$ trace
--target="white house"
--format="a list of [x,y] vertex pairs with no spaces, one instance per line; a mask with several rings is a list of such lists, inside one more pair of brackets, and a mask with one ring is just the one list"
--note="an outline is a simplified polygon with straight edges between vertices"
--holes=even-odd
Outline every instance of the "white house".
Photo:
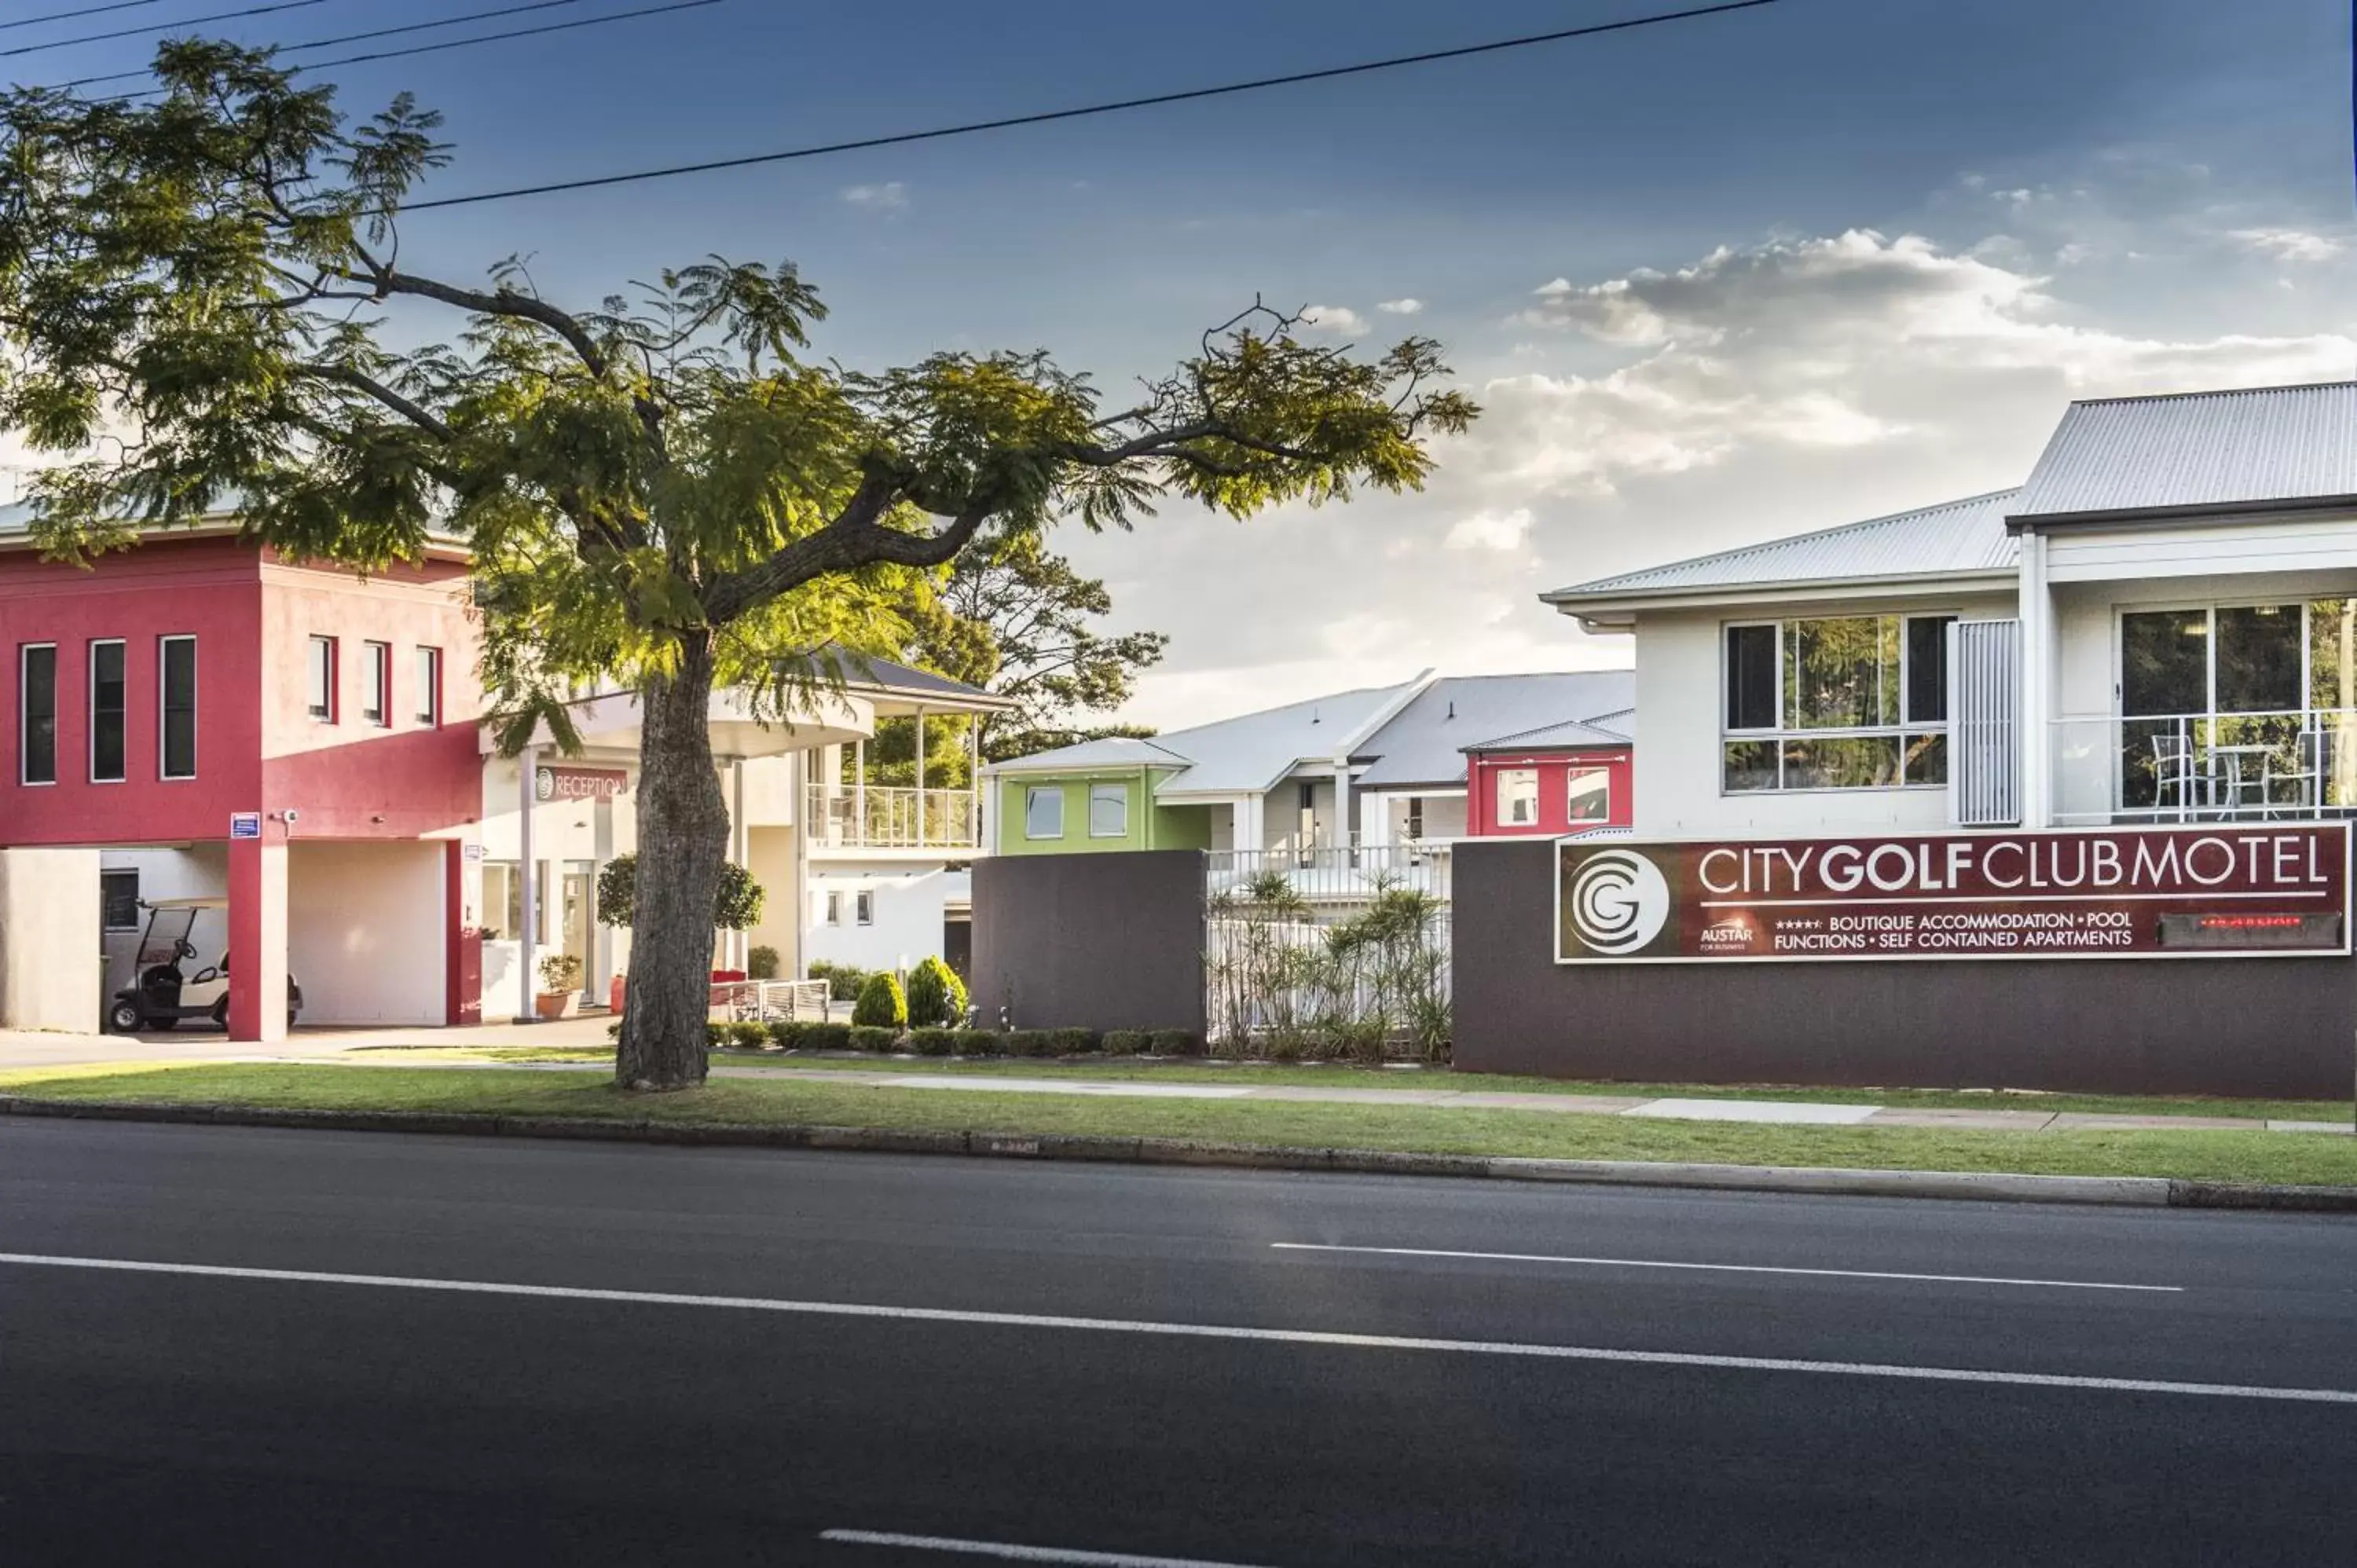
[[2357,802],[2357,382],[2086,401],[2072,405],[2022,487],[1578,585],[1544,596],[1590,629],[1632,634],[1636,662],[1635,830],[1641,838],[1768,836],[2346,815]]

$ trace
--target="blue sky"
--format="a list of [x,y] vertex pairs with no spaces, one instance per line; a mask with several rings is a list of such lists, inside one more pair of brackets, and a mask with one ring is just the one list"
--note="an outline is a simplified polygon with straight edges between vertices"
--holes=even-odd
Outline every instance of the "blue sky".
[[[1161,367],[1251,295],[1323,306],[1329,333],[1370,343],[1410,328],[1437,336],[1490,413],[1425,496],[1232,524],[1174,509],[1130,537],[1065,542],[1115,588],[1119,621],[1173,632],[1171,658],[1142,695],[1137,716],[1170,725],[1437,665],[1458,671],[1623,662],[1626,643],[1583,639],[1534,595],[1585,576],[2016,482],[2069,396],[2357,374],[2357,224],[2352,221],[2349,7],[2339,0],[1785,0],[1748,13],[1261,94],[637,187],[419,215],[404,229],[406,260],[457,274],[523,251],[550,295],[587,298],[705,252],[797,261],[834,308],[819,347],[851,362],[887,363],[941,347],[1045,347],[1112,382]],[[356,109],[405,86],[445,109],[461,155],[448,193],[847,137],[1344,62],[1672,8],[1621,0],[1432,5],[1197,2],[1180,12],[1092,3],[813,5],[731,0],[695,12],[335,71]],[[333,1],[236,25],[231,36],[291,41],[480,8],[491,0],[436,0],[432,7]],[[138,63],[147,46],[130,40],[17,58],[19,80],[50,80]],[[7,45],[100,28],[92,22],[0,34]],[[161,18],[229,6],[162,0]],[[588,0],[583,15],[645,0]]]

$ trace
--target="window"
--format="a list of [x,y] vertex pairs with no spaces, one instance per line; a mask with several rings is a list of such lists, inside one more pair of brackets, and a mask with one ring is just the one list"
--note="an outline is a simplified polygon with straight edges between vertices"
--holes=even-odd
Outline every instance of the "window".
[[2119,802],[2126,808],[2281,804],[2291,798],[2281,787],[2330,807],[2352,804],[2357,789],[2342,758],[2357,753],[2357,599],[2333,598],[2315,601],[2128,611],[2119,616]]
[[855,919],[858,926],[866,927],[874,925],[874,893],[870,890],[861,889],[855,892]]
[[1318,842],[1316,811],[1317,785],[1311,781],[1299,783],[1297,798],[1297,846],[1304,850],[1313,847]]
[[314,635],[307,639],[307,713],[312,719],[326,723],[336,723],[336,695],[338,656],[337,639]]
[[1122,838],[1126,836],[1129,797],[1128,786],[1125,783],[1096,783],[1089,788],[1089,833],[1092,838]]
[[442,656],[439,648],[421,647],[414,650],[414,679],[415,682],[414,713],[416,724],[427,727],[438,726],[441,717],[442,682]]
[[1060,786],[1039,786],[1027,788],[1025,798],[1025,835],[1027,839],[1055,840],[1063,837],[1064,791]]
[[20,780],[27,785],[48,785],[56,783],[56,648],[53,644],[27,645],[20,649]]
[[482,904],[485,929],[491,940],[518,940],[522,928],[522,885],[519,862],[484,862]]
[[1885,616],[1828,618],[1733,626],[1725,628],[1725,737],[1722,743],[1722,788],[1727,793],[1772,789],[1883,788],[1944,785],[1946,779],[1946,634],[1954,616]]
[[1599,768],[1573,768],[1567,775],[1567,821],[1574,825],[1605,823],[1609,820],[1610,776],[1608,769]]
[[196,639],[189,636],[167,636],[159,640],[159,773],[167,780],[194,779],[196,772]]
[[390,724],[392,650],[388,643],[369,640],[364,645],[364,673],[362,723],[383,728]]
[[824,894],[824,923],[831,927],[839,927],[843,924],[842,895],[840,891],[831,890]]
[[126,717],[125,645],[122,640],[95,640],[90,646],[90,777],[93,782],[120,782],[125,779]]
[[141,928],[139,897],[140,882],[139,872],[135,868],[101,871],[103,930],[110,932],[135,931]]
[[1405,837],[1410,841],[1421,841],[1425,835],[1424,800],[1422,797],[1413,796],[1408,798],[1406,805]]
[[1536,826],[1538,820],[1538,777],[1535,769],[1528,768],[1500,769],[1496,776],[1497,819],[1500,826],[1515,827]]

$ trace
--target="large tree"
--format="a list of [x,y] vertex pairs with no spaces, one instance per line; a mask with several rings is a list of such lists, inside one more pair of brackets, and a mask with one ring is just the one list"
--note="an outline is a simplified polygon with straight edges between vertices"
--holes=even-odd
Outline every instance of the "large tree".
[[1167,496],[1244,516],[1273,504],[1418,486],[1430,468],[1427,436],[1463,428],[1477,410],[1444,379],[1437,344],[1412,338],[1372,358],[1299,341],[1287,317],[1255,307],[1202,336],[1193,352],[1115,406],[1043,352],[937,353],[912,365],[863,371],[802,357],[821,301],[791,267],[705,259],[577,306],[545,297],[520,260],[493,266],[481,285],[419,273],[403,259],[401,207],[449,157],[434,114],[403,95],[368,121],[347,123],[326,85],[303,86],[266,51],[185,40],[158,50],[156,100],[106,102],[35,88],[0,97],[0,420],[60,459],[36,479],[38,535],[51,553],[75,557],[232,509],[251,535],[293,553],[368,570],[419,554],[433,532],[457,532],[473,550],[487,681],[519,725],[563,716],[553,697],[576,681],[619,682],[638,692],[643,723],[633,962],[616,1070],[623,1086],[672,1089],[702,1080],[711,923],[728,830],[706,725],[715,683],[741,682],[777,700],[828,673],[815,650],[894,650],[912,574],[945,569],[979,539],[1020,537],[1067,516],[1092,529],[1123,526]]

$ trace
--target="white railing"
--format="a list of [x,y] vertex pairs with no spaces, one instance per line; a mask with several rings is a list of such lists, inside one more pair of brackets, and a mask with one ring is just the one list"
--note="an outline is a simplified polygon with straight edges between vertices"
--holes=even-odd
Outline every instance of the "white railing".
[[2052,723],[2053,818],[2061,825],[2144,822],[2266,821],[2357,814],[2357,710],[2305,710],[2265,713],[2065,718]]
[[733,1021],[825,1020],[828,1015],[829,984],[824,981],[749,981],[716,982],[711,983],[709,1008],[713,1015]]
[[819,847],[973,849],[979,843],[975,793],[972,789],[811,784],[806,794],[812,843]]
[[1278,879],[1291,893],[1312,906],[1363,903],[1392,886],[1415,888],[1445,902],[1450,898],[1451,858],[1449,844],[1418,842],[1374,846],[1282,848],[1251,851],[1213,851],[1206,853],[1206,892],[1209,897],[1242,896],[1263,878]]

